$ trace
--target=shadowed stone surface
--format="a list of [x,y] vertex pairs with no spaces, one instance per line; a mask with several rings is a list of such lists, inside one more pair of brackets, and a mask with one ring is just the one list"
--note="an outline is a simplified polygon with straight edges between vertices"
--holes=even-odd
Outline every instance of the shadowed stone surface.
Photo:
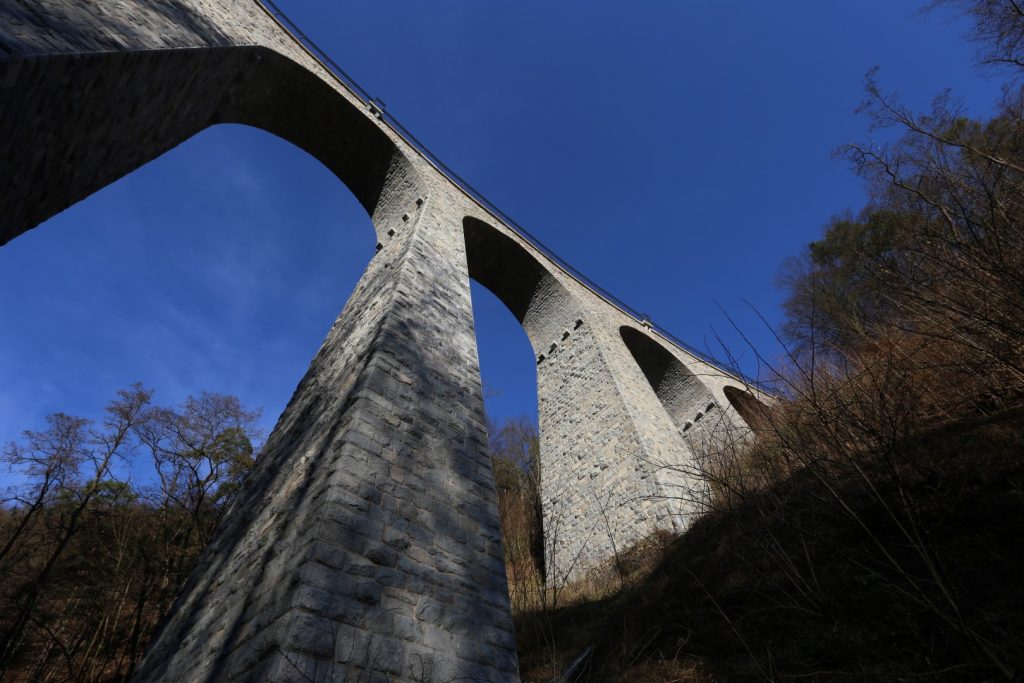
[[471,276],[495,293],[521,321],[537,356],[548,580],[573,579],[654,529],[683,530],[703,489],[691,471],[699,443],[749,431],[739,411],[756,415],[756,398],[741,393],[741,381],[668,343],[577,281],[464,194],[346,90],[253,0],[0,0],[0,245],[212,125],[228,121],[256,126],[290,141],[320,160],[349,188],[371,215],[381,245],[302,379],[241,492],[147,653],[136,681],[519,680],[486,432],[469,288]]

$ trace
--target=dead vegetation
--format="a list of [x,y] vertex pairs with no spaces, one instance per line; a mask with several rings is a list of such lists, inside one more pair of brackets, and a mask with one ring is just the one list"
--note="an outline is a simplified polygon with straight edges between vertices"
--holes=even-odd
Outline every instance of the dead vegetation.
[[[6,489],[0,508],[0,679],[7,681],[127,681],[158,621],[166,614],[251,464],[258,413],[246,411],[234,397],[205,393],[176,408],[152,406],[151,392],[136,384],[111,401],[100,424],[64,414],[50,416],[46,430],[25,432],[22,439],[4,448],[2,462],[20,476],[22,484]],[[148,459],[156,483],[138,486],[131,463]]]
[[[602,599],[516,615],[523,680],[554,680],[580,652],[592,650],[573,680],[632,681],[780,679],[985,680],[1016,675],[1024,645],[1024,596],[1019,579],[1024,568],[1024,467],[1020,460],[1024,411],[1017,409],[937,428],[897,445],[893,452],[914,474],[868,482],[855,472],[824,479],[811,472],[801,473],[711,511],[684,536],[667,545],[651,544],[625,579],[625,587]],[[914,506],[902,504],[912,493]],[[878,460],[871,467],[888,467]]]
[[829,225],[824,236],[785,268],[782,283],[788,293],[783,359],[760,358],[777,402],[759,417],[756,439],[721,439],[691,457],[685,475],[701,477],[712,493],[703,516],[688,533],[666,545],[654,543],[641,561],[587,589],[595,599],[569,604],[532,606],[518,615],[521,664],[525,680],[645,681],[778,680],[1018,680],[1024,671],[1024,462],[1024,99],[1019,80],[1024,14],[1014,2],[949,1],[976,20],[981,62],[1010,69],[999,113],[987,122],[969,120],[946,93],[926,115],[910,111],[869,77],[865,110],[874,129],[900,133],[891,144],[853,144],[840,149],[871,189],[871,202],[858,215],[842,215]]

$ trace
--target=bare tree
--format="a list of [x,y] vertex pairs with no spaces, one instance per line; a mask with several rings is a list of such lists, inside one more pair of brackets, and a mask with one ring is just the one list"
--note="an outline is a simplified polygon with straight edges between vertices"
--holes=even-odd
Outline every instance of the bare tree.
[[[119,393],[99,427],[82,418],[59,414],[49,417],[47,430],[25,432],[22,440],[4,449],[5,463],[28,480],[6,502],[0,522],[0,668],[18,680],[126,681],[158,619],[165,613],[252,463],[258,413],[244,409],[234,397],[211,394],[189,399],[179,408],[152,407],[150,392],[137,385]],[[135,457],[139,452],[151,454],[155,486],[138,490],[126,475],[145,464]]]
[[[131,436],[151,398],[152,393],[135,384],[131,389],[119,391],[116,399],[107,406],[102,428],[93,428],[85,419],[56,416],[50,420],[50,429],[43,433],[27,432],[25,447],[11,446],[9,452],[17,455],[16,462],[62,462],[58,469],[66,475],[62,479],[56,514],[51,517],[55,524],[49,531],[45,549],[37,555],[38,559],[22,579],[11,608],[11,616],[0,634],[0,676],[5,672],[22,641],[41,595],[47,587],[58,562],[78,532],[87,512],[94,503],[117,488],[112,478],[115,461],[129,457],[133,444]],[[42,488],[52,470],[44,466],[35,487]]]

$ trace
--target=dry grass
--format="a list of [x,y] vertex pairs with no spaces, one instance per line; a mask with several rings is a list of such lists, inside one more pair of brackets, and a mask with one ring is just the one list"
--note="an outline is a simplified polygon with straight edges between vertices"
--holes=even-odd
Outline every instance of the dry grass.
[[956,345],[910,338],[895,330],[842,367],[790,375],[787,398],[766,414],[756,442],[738,441],[734,449],[702,454],[695,465],[717,493],[704,517],[680,539],[649,538],[579,585],[562,587],[557,602],[535,576],[517,570],[512,593],[535,597],[516,601],[521,667],[525,681],[554,680],[585,652],[572,681],[616,681],[836,679],[1014,680],[1024,668],[1024,517],[1024,414],[1019,383],[1005,373],[975,373],[973,361]]
[[[890,481],[874,492],[855,476],[846,479],[842,498],[856,514],[844,510],[819,480],[803,472],[704,518],[691,531],[665,546],[660,539],[639,547],[635,573],[578,590],[579,602],[517,613],[521,669],[526,681],[553,681],[581,652],[593,648],[574,681],[698,681],[774,679],[988,680],[1002,676],[999,668],[975,640],[985,643],[1003,666],[1019,672],[1024,644],[1024,525],[1024,411],[1013,410],[930,429],[899,445],[900,457],[921,467],[920,476],[902,482],[903,490]],[[928,556],[941,565],[943,584],[954,595],[961,622],[946,620],[929,601],[940,588],[919,548],[908,543],[884,506],[909,491],[919,503],[918,527],[927,531]]]

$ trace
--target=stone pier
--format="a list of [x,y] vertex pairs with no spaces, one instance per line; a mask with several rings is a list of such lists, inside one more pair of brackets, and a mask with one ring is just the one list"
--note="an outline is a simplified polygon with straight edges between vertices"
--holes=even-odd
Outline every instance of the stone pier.
[[548,581],[571,581],[653,530],[685,530],[704,493],[694,465],[699,447],[723,433],[749,435],[742,411],[747,390],[739,378],[670,342],[573,276],[462,190],[337,78],[256,0],[0,0],[0,245],[14,238],[212,125],[229,122],[255,126],[291,142],[324,163],[355,195],[372,218],[380,246],[277,423],[247,482],[145,656],[135,680],[161,681],[515,681],[519,675],[485,423],[469,286],[472,277],[507,304],[530,338],[537,363]]

